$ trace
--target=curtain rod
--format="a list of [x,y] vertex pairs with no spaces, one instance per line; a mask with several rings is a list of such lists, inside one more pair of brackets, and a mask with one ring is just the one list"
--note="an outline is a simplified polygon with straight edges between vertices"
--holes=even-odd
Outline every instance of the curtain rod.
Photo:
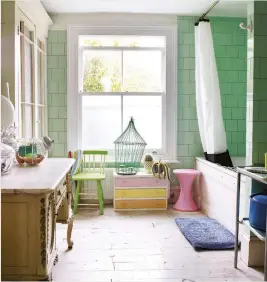
[[219,3],[219,0],[215,2],[214,2],[210,8],[201,16],[199,18],[195,23],[195,25],[199,23],[202,19],[204,19],[205,16]]

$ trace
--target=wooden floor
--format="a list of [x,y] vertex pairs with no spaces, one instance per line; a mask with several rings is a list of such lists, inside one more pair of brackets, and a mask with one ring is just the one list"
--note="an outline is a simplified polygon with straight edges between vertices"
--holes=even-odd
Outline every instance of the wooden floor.
[[106,207],[104,216],[100,216],[97,211],[82,211],[76,216],[73,231],[74,248],[70,251],[66,251],[66,244],[65,235],[66,225],[59,225],[59,234],[57,240],[59,252],[59,261],[53,268],[53,281],[106,281],[110,282],[121,281],[125,282],[130,281],[165,282],[214,281],[263,281],[262,271],[248,268],[239,260],[239,269],[233,269],[233,251],[216,251],[196,252],[182,235],[174,222],[174,217],[203,216],[198,213],[186,213],[176,212],[172,210],[157,212],[133,212],[115,213],[111,207]]

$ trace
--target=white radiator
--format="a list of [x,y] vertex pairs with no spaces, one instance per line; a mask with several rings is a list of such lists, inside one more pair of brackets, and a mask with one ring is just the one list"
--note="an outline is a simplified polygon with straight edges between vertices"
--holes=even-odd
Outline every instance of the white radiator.
[[[107,200],[113,200],[113,194],[114,180],[113,175],[114,169],[112,168],[105,168],[105,180],[102,181],[102,185],[105,202]],[[93,199],[97,199],[97,192],[96,181],[85,181],[83,186],[81,190],[81,200],[84,198],[89,199],[87,198]]]

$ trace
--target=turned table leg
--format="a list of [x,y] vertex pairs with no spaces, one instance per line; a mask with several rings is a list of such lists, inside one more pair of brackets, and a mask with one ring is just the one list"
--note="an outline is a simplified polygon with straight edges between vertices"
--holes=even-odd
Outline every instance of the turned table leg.
[[67,235],[67,239],[68,249],[72,249],[73,245],[73,241],[71,239],[73,226],[74,216],[71,206],[72,193],[71,188],[71,176],[70,171],[67,176],[66,182],[67,188],[68,205],[69,215],[68,222]]

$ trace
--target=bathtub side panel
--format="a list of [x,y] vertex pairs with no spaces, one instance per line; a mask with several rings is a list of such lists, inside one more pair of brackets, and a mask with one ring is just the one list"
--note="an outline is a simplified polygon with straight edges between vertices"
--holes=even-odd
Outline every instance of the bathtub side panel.
[[[204,161],[196,160],[196,168],[201,172],[201,176],[199,180],[199,185],[198,190],[201,208],[204,213],[208,216],[216,219],[217,220],[231,231],[234,232],[235,228],[235,219],[236,197],[236,188],[237,180],[236,173],[227,169],[221,167],[213,164],[211,166],[208,161]],[[247,216],[246,213],[247,203],[245,189],[245,183],[242,177],[241,186],[241,192],[240,215],[242,217]]]

